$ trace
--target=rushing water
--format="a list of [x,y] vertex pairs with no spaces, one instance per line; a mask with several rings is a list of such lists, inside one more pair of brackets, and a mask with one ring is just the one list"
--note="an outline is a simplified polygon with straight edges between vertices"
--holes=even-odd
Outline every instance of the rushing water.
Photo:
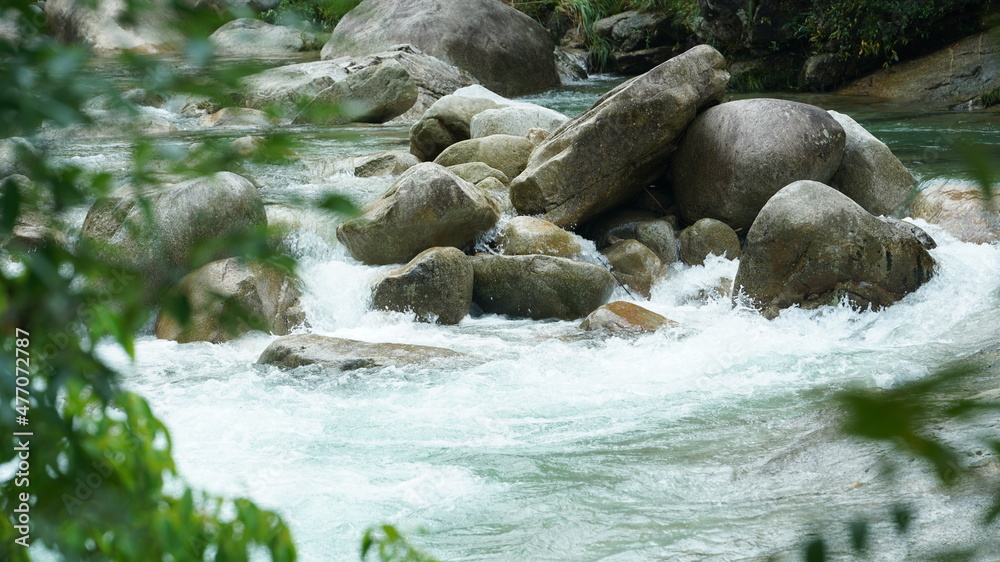
[[[146,396],[172,432],[179,471],[190,484],[217,494],[247,497],[282,514],[290,524],[303,560],[353,560],[365,527],[385,522],[396,524],[426,550],[445,560],[727,560],[792,554],[807,534],[820,529],[840,538],[852,517],[874,515],[885,521],[886,505],[904,500],[918,507],[917,532],[906,540],[876,526],[876,557],[888,560],[925,556],[930,545],[963,545],[983,535],[973,518],[984,499],[941,491],[923,471],[910,467],[896,481],[881,477],[880,449],[838,437],[831,397],[843,388],[891,387],[1000,342],[1000,246],[962,244],[934,226],[921,223],[937,240],[938,274],[926,286],[879,313],[831,307],[815,311],[790,310],[771,322],[714,291],[722,279],[733,279],[738,263],[719,258],[701,267],[674,266],[642,305],[676,321],[680,327],[633,339],[581,337],[575,322],[512,320],[496,316],[468,317],[455,327],[417,323],[405,315],[368,310],[370,284],[386,269],[359,265],[335,242],[335,219],[306,214],[288,244],[303,266],[304,302],[312,332],[355,339],[441,346],[489,359],[482,366],[452,371],[394,368],[337,373],[309,367],[291,372],[253,363],[274,337],[258,333],[224,344],[183,344],[142,336],[134,365],[111,347],[103,353],[126,373],[126,385]],[[959,137],[980,143],[1000,143],[1000,113],[959,114],[855,99],[796,96],[798,100],[849,113],[887,143],[924,182],[961,179],[963,166],[948,147]],[[301,165],[255,168],[267,201],[280,206],[290,193],[341,192],[362,202],[379,194],[392,181],[329,173],[332,158],[407,147],[405,124],[380,126],[299,127]],[[54,144],[61,157],[99,168],[125,170],[125,141],[106,137]],[[578,113],[618,81],[599,78],[529,99],[568,113]],[[189,119],[163,114],[182,130],[168,139],[181,146],[204,137]]]

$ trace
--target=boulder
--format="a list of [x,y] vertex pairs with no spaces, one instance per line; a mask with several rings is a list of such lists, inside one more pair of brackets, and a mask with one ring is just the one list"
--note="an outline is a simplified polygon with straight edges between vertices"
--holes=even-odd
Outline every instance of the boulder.
[[674,327],[676,323],[659,314],[655,313],[635,304],[623,301],[616,301],[602,306],[587,316],[580,326],[581,330],[607,332],[617,335],[635,335],[654,332],[664,327]]
[[682,260],[689,265],[703,265],[705,260],[709,255],[724,256],[729,259],[738,259],[741,255],[741,247],[739,238],[735,231],[723,222],[713,219],[701,219],[681,232],[679,238]]
[[440,165],[424,162],[407,170],[388,191],[366,205],[360,216],[347,220],[337,228],[337,237],[355,258],[367,264],[378,265],[407,262],[424,250],[438,246],[469,247],[476,237],[492,228],[499,218],[499,211],[495,203],[481,191]]
[[146,54],[155,54],[176,51],[183,43],[184,38],[176,28],[180,16],[171,6],[169,0],[153,0],[137,12],[133,21],[127,23],[123,17],[127,4],[125,0],[97,0],[91,3],[80,0],[49,0],[43,5],[49,31],[56,39],[68,43],[78,43],[88,46],[94,53],[102,55],[119,53],[125,51]]
[[408,152],[402,151],[388,151],[369,155],[350,158],[342,169],[348,170],[358,177],[371,177],[401,174],[412,167],[420,163],[418,159]]
[[202,116],[199,120],[199,125],[206,127],[251,128],[264,128],[276,124],[276,120],[263,111],[255,109],[232,107],[226,107],[215,113]]
[[659,258],[646,246],[635,240],[622,240],[612,245],[603,251],[615,277],[629,289],[638,293],[645,298],[649,298],[653,284],[661,277],[664,271],[663,265]]
[[495,177],[488,177],[474,184],[475,186],[490,197],[496,204],[502,215],[509,216],[516,215],[516,211],[510,201],[509,190],[505,184]]
[[0,201],[7,200],[10,191],[16,189],[20,200],[20,207],[16,220],[7,236],[0,237],[0,248],[13,251],[30,252],[46,247],[51,241],[60,247],[70,247],[66,233],[69,229],[57,219],[52,216],[51,209],[54,201],[50,191],[31,181],[28,177],[18,174],[12,174],[0,180]]
[[919,101],[943,104],[963,102],[1000,88],[1000,47],[989,30],[969,37],[931,54],[912,60],[894,64],[888,69],[879,70],[867,76],[857,79],[837,92],[843,94],[881,97],[905,101]]
[[925,249],[930,250],[934,249],[938,246],[935,240],[921,228],[909,222],[896,218],[880,216],[878,219],[887,224],[903,231],[915,237]]
[[418,94],[416,102],[400,119],[410,121],[416,121],[438,100],[452,93],[477,84],[476,79],[470,74],[436,57],[424,53],[412,45],[402,44],[391,47],[388,51],[374,55],[380,58],[396,60],[405,68],[417,86]]
[[[88,212],[81,231],[81,239],[94,244],[97,256],[113,264],[142,272],[151,288],[159,288],[188,271],[195,256],[211,255],[216,259],[232,256],[232,250],[223,244],[214,244],[207,253],[198,247],[215,241],[249,234],[267,225],[263,201],[258,191],[249,180],[230,172],[220,172],[211,176],[157,187],[138,194],[134,190],[124,189],[96,201]],[[152,221],[147,221],[145,210],[147,204]]]
[[447,166],[449,170],[470,183],[476,184],[488,178],[492,178],[496,179],[505,185],[509,184],[510,180],[508,176],[501,171],[494,168],[482,162],[470,162],[468,163],[458,164],[451,166]]
[[21,137],[12,137],[0,140],[0,178],[5,178],[9,175],[30,173],[30,167],[26,161],[37,158],[38,152],[31,142]]
[[687,222],[693,223],[703,218],[715,218],[738,230],[749,228],[757,214],[770,197],[789,183],[799,180],[829,181],[842,161],[846,137],[843,127],[827,112],[815,106],[784,100],[762,98],[734,101],[716,106],[699,115],[687,130],[672,160],[672,174],[675,193],[680,210]]
[[420,117],[410,130],[410,152],[423,161],[432,161],[448,146],[471,138],[471,122],[475,115],[486,110],[511,106],[512,102],[482,87],[473,86],[460,89],[434,102]]
[[157,338],[172,340],[182,343],[201,341],[219,343],[231,340],[255,328],[278,335],[286,335],[293,328],[306,322],[299,300],[301,295],[291,279],[278,270],[255,263],[246,263],[236,257],[209,263],[183,277],[172,290],[187,299],[192,313],[188,325],[184,325],[166,309],[160,311],[156,325]]
[[380,52],[395,44],[410,43],[425,52],[468,72],[487,87],[504,95],[513,96],[534,93],[559,85],[559,78],[554,61],[554,43],[543,27],[526,15],[497,0],[466,0],[459,2],[448,0],[365,0],[343,17],[336,27],[329,41],[322,49],[323,60],[346,55],[359,56]]
[[582,223],[609,209],[629,200],[666,170],[668,154],[674,150],[676,139],[700,110],[719,101],[728,79],[725,60],[714,48],[702,44],[672,59],[643,75],[625,82],[604,96],[591,108],[571,120],[538,146],[532,154],[526,170],[511,182],[511,199],[520,213],[530,215],[544,213],[547,220],[564,227]]
[[481,359],[447,349],[426,346],[392,343],[375,343],[310,334],[296,334],[279,338],[267,347],[257,360],[257,364],[277,366],[286,369],[315,365],[339,371],[349,371],[367,368],[398,367],[442,368],[457,368],[470,367],[484,363]]
[[526,137],[531,129],[541,129],[551,132],[556,130],[570,118],[554,110],[537,105],[525,103],[497,109],[489,109],[476,114],[470,122],[470,133],[472,138],[477,138],[500,134]]
[[842,193],[819,182],[797,181],[780,190],[764,207],[749,231],[734,286],[747,295],[766,317],[773,318],[783,309],[793,306],[810,309],[825,305],[835,305],[845,298],[855,307],[879,309],[896,302],[931,278],[935,264],[933,258],[914,236],[879,220]]
[[633,238],[651,250],[658,258],[664,266],[672,264],[679,259],[679,245],[674,233],[673,225],[665,218],[637,223]]
[[922,187],[912,202],[909,215],[939,226],[953,236],[965,242],[985,244],[1000,240],[1000,196],[994,194],[992,200],[988,200],[978,186],[965,184],[933,183]]
[[433,162],[443,166],[450,166],[474,162],[481,162],[504,173],[507,177],[514,178],[523,171],[532,152],[536,148],[534,144],[526,138],[510,135],[494,135],[486,137],[477,138],[461,141],[446,148]]
[[238,18],[223,25],[210,35],[209,39],[216,48],[216,53],[220,55],[258,56],[275,55],[299,52],[311,48],[314,40],[310,34],[292,27],[272,25],[261,20],[250,18]]
[[500,228],[495,243],[498,251],[505,255],[531,255],[535,254],[571,258],[579,256],[583,249],[576,236],[569,232],[560,228],[549,222],[538,218],[523,216],[519,216],[511,219]]
[[629,52],[667,45],[673,45],[686,38],[687,32],[680,19],[673,14],[662,12],[658,13],[652,12],[627,11],[596,21],[593,26],[593,31],[597,36],[610,41],[622,52]]
[[473,269],[468,257],[455,247],[435,247],[420,253],[404,267],[391,272],[377,283],[372,292],[372,305],[375,309],[414,313],[419,321],[443,324],[458,324],[468,313],[472,303],[473,285]]
[[243,105],[257,109],[277,104],[294,123],[311,122],[325,124],[337,124],[349,122],[385,122],[402,114],[411,108],[418,99],[418,87],[404,66],[394,59],[382,59],[376,56],[358,60],[346,58],[332,60],[301,63],[272,68],[243,79]]
[[538,255],[520,256],[490,255],[479,255],[472,259],[475,276],[473,300],[484,312],[521,318],[573,320],[584,317],[608,300],[615,286],[614,278],[606,269],[597,265],[558,257]]
[[556,47],[554,54],[556,67],[562,84],[569,84],[580,81],[586,80],[588,76],[586,60],[587,55],[587,51],[583,49],[574,49],[572,50],[561,47]]
[[893,154],[889,148],[849,116],[833,111],[828,112],[842,126],[846,134],[846,141],[843,158],[839,168],[830,179],[828,185],[837,189],[852,199],[874,215],[890,215],[899,213],[914,190],[915,182],[913,176]]

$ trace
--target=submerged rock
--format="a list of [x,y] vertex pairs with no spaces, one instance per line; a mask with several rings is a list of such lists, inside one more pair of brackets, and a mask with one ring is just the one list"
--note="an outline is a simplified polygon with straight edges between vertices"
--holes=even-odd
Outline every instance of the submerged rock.
[[623,301],[616,301],[602,306],[590,314],[580,325],[580,329],[587,331],[603,331],[618,335],[634,335],[654,332],[662,328],[677,326],[675,322],[635,304]]
[[855,307],[879,309],[896,302],[928,281],[933,274],[934,260],[916,237],[876,218],[846,196],[831,187],[812,181],[797,181],[780,190],[761,211],[749,232],[735,281],[735,287],[745,292],[768,319],[776,317],[782,309],[794,306],[810,309],[825,305],[835,305],[845,298]]
[[222,109],[215,113],[201,117],[198,124],[205,127],[257,128],[262,128],[275,125],[276,121],[266,113],[260,110],[246,108],[228,107]]
[[345,221],[337,229],[338,238],[355,258],[367,264],[378,265],[407,262],[425,249],[439,246],[452,246],[462,248],[470,246],[476,237],[493,227],[499,218],[499,210],[494,202],[481,191],[442,166],[432,163],[422,163],[407,170],[388,191],[365,206],[362,215]]
[[520,213],[531,215],[544,213],[545,219],[564,227],[583,223],[604,211],[628,201],[665,171],[668,156],[674,149],[676,139],[700,110],[719,101],[729,77],[724,57],[711,47],[704,45],[689,50],[643,75],[623,83],[600,99],[592,108],[571,120],[539,145],[532,154],[526,170],[511,182],[511,199]]
[[390,273],[377,283],[372,292],[372,305],[375,309],[414,313],[419,321],[443,324],[458,324],[468,313],[472,303],[473,285],[473,269],[469,259],[462,251],[452,247],[435,247],[420,253],[404,267]]
[[[81,239],[96,245],[94,250],[97,256],[111,263],[141,272],[151,287],[160,287],[179,271],[186,273],[198,246],[218,240],[247,235],[267,225],[263,201],[258,191],[248,179],[229,172],[220,172],[212,176],[157,187],[137,195],[133,190],[121,190],[95,202],[89,211],[82,227]],[[231,256],[233,250],[215,243],[208,254],[218,259]],[[148,223],[141,197],[148,204],[152,223]]]
[[473,301],[485,312],[520,318],[573,320],[584,317],[608,300],[615,286],[614,278],[606,269],[597,265],[558,257],[538,255],[520,256],[481,255],[472,259],[475,275]]
[[827,112],[842,125],[846,134],[846,142],[843,159],[839,167],[829,181],[829,185],[839,190],[874,215],[891,215],[900,212],[914,189],[915,182],[912,175],[884,143],[880,141],[849,116],[833,111]]
[[380,52],[398,43],[410,43],[425,52],[468,72],[490,89],[509,96],[523,95],[538,92],[559,85],[559,77],[555,66],[553,52],[555,45],[543,27],[526,15],[497,0],[465,0],[458,2],[447,0],[365,0],[342,18],[322,51],[322,58],[327,59],[345,55],[359,56]]
[[706,217],[722,221],[734,229],[747,229],[769,198],[789,183],[799,180],[829,181],[842,162],[846,137],[843,127],[827,112],[815,106],[778,99],[750,99],[730,102],[713,107],[698,116],[686,131],[672,160],[672,176],[677,203],[686,221],[692,223]]
[[197,341],[219,343],[231,340],[253,329],[263,330],[278,335],[288,334],[292,328],[304,323],[305,315],[299,303],[301,294],[291,279],[277,270],[254,263],[246,263],[236,257],[210,263],[183,277],[173,290],[187,299],[191,312],[189,324],[185,326],[167,310],[161,310],[156,323],[157,338],[173,340],[182,343]]
[[469,367],[484,363],[479,358],[446,349],[426,346],[392,343],[374,343],[310,334],[296,334],[279,338],[267,347],[257,360],[257,364],[267,364],[289,369],[310,365],[316,365],[341,371],[348,371],[366,368],[393,367],[453,368]]
[[1000,240],[1000,196],[996,195],[989,201],[979,187],[974,185],[938,183],[926,186],[918,192],[910,208],[910,216],[923,219],[944,228],[948,233],[965,242],[984,244]]

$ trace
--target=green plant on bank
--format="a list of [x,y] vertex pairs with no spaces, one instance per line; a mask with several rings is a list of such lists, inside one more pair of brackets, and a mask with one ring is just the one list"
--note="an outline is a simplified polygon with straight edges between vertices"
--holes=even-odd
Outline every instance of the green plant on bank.
[[988,107],[1000,104],[1000,87],[980,95],[980,99],[984,105],[984,106]]
[[[185,301],[142,285],[143,273],[100,260],[97,248],[84,240],[68,245],[58,233],[67,232],[64,214],[110,192],[118,178],[48,157],[42,142],[37,152],[23,149],[14,157],[30,182],[6,180],[0,186],[0,412],[0,465],[14,466],[17,473],[4,473],[0,482],[0,543],[4,560],[30,561],[32,551],[22,545],[43,546],[66,560],[242,560],[265,553],[275,561],[293,561],[297,555],[290,531],[280,516],[243,499],[223,499],[192,490],[176,471],[170,434],[143,398],[122,388],[119,374],[102,359],[98,347],[112,344],[134,357],[134,336],[147,324],[156,304],[183,320],[189,318],[190,306]],[[15,28],[0,38],[0,138],[35,137],[40,131],[94,125],[94,118],[84,108],[86,101],[104,93],[117,102],[116,110],[136,115],[115,84],[93,76],[90,53],[82,47],[60,45],[48,36],[39,6],[30,0],[9,0],[5,5],[4,19]],[[207,36],[223,21],[215,11],[192,8],[190,2],[178,0],[167,8],[179,14],[175,24],[185,37],[185,74],[177,73],[178,65],[135,54],[122,55],[117,62],[154,94],[195,94],[218,100],[239,87],[239,78],[260,69],[254,65],[216,66]],[[139,137],[130,146],[133,163],[126,179],[137,194],[160,183],[164,171],[175,177],[200,177],[237,165],[246,158],[220,142],[209,141],[194,155],[179,154],[157,140]],[[203,241],[187,269],[203,265],[219,250],[294,273],[295,261],[273,249],[263,229],[234,238]],[[51,228],[45,242],[31,252],[12,243],[16,227],[28,220]],[[286,152],[289,138],[275,133],[257,152],[264,160]],[[123,21],[151,8],[140,0],[129,0]],[[351,208],[347,202],[331,196],[321,203],[328,208]]]
[[961,20],[976,25],[978,17],[986,13],[991,0],[925,0],[917,2],[909,0],[814,0],[810,10],[802,14],[790,25],[798,37],[807,41],[813,53],[831,52],[843,59],[873,59],[887,66],[899,60],[900,51],[912,43],[927,40],[935,34],[954,33],[959,30],[953,29],[941,30],[942,23],[961,14],[967,17]]
[[289,25],[298,27],[307,26],[318,30],[331,31],[345,14],[359,4],[363,0],[281,0],[278,6],[263,13],[260,17],[269,23],[277,25]]

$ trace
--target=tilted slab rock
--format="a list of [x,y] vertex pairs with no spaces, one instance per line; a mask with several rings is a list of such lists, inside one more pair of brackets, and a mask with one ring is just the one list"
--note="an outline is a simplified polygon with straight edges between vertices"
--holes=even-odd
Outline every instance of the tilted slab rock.
[[532,154],[526,170],[511,182],[511,199],[520,213],[530,215],[545,213],[543,218],[563,227],[579,224],[633,197],[666,170],[668,156],[674,149],[677,138],[699,111],[719,101],[729,79],[725,59],[711,46],[703,45],[689,50],[646,73],[622,84],[601,98],[592,108],[573,119],[539,145]]

